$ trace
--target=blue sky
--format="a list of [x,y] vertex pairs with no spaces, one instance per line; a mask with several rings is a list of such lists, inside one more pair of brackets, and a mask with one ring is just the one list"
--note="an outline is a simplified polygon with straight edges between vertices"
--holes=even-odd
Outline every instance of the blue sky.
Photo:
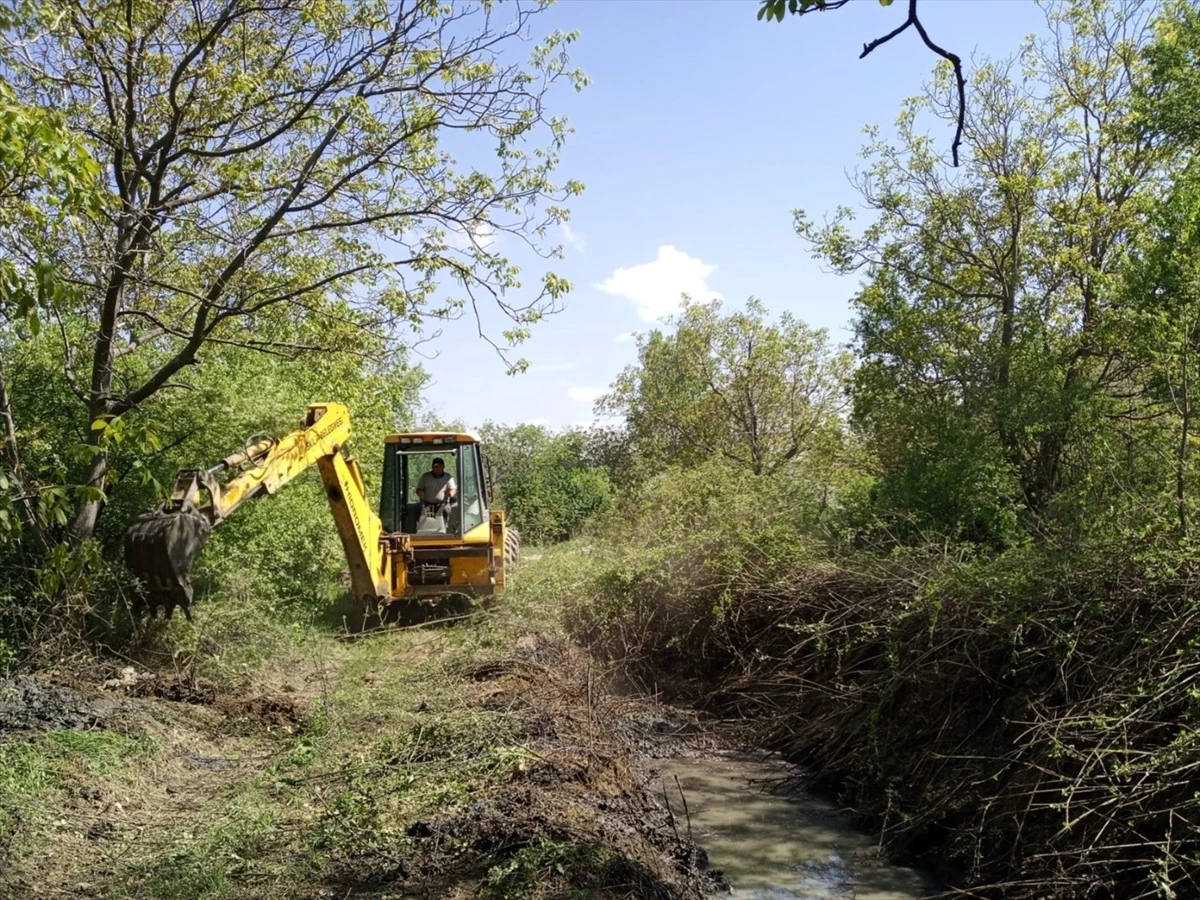
[[[468,320],[446,323],[438,340],[421,349],[439,354],[434,360],[414,356],[434,377],[425,401],[440,417],[476,428],[488,419],[502,423],[537,422],[556,428],[591,422],[594,399],[637,354],[629,333],[655,327],[655,320],[676,308],[681,290],[700,298],[718,295],[732,308],[754,294],[776,315],[785,310],[845,341],[856,280],[825,273],[792,231],[791,209],[802,207],[816,220],[839,205],[859,205],[848,176],[859,163],[865,124],[880,124],[887,134],[903,100],[919,91],[936,61],[911,30],[859,61],[862,45],[903,21],[908,4],[899,0],[885,10],[874,0],[855,0],[839,11],[772,23],[757,22],[755,0],[561,0],[538,18],[540,30],[579,30],[570,57],[593,81],[583,92],[557,91],[550,112],[568,116],[573,128],[558,175],[585,183],[563,240],[566,257],[552,266],[575,285],[562,311],[541,322],[519,352],[532,362],[528,373],[510,377]],[[922,0],[920,11],[931,37],[963,58],[1013,55],[1024,37],[1044,27],[1044,12],[1031,0]],[[939,126],[933,135],[948,150],[953,133]],[[543,269],[521,260],[532,287]]]

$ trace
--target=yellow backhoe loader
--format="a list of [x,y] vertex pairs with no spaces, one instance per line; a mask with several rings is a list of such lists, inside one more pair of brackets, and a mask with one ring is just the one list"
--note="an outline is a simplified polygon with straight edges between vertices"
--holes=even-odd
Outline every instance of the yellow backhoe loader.
[[[191,566],[215,527],[248,500],[275,492],[316,462],[349,565],[351,588],[368,613],[379,614],[394,601],[445,594],[488,595],[503,589],[508,565],[514,563],[520,546],[516,532],[507,527],[502,510],[490,509],[491,488],[479,439],[469,433],[425,432],[395,434],[386,438],[379,514],[372,509],[357,462],[345,449],[351,433],[349,412],[343,404],[310,404],[302,427],[282,438],[251,438],[242,450],[210,468],[181,470],[166,503],[132,521],[126,536],[126,562],[139,581],[138,607],[154,616],[160,608],[168,618],[180,606],[190,620],[192,603]],[[457,483],[454,497],[422,498],[417,492],[422,477],[437,457]],[[222,484],[217,475],[237,471]]]

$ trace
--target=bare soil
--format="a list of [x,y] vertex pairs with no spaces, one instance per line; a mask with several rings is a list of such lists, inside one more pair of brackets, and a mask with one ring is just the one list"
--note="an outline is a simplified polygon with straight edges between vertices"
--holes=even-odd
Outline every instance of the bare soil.
[[11,678],[0,680],[0,737],[15,732],[25,732],[52,729],[72,729],[102,726],[113,713],[115,706],[112,702],[88,697],[68,687],[58,685],[31,675],[18,675]]
[[[529,631],[500,653],[462,663],[451,661],[438,634],[405,636],[401,653],[420,664],[445,658],[450,679],[466,687],[468,713],[508,722],[525,751],[520,764],[467,788],[472,798],[402,823],[403,831],[374,834],[359,845],[324,848],[310,836],[329,811],[328,785],[345,776],[334,758],[322,773],[301,778],[252,849],[213,850],[220,826],[235,830],[249,791],[273,798],[272,771],[311,742],[318,716],[328,717],[338,683],[367,693],[363,708],[338,707],[343,727],[381,745],[401,735],[397,715],[437,728],[437,714],[421,700],[389,693],[399,661],[384,650],[373,667],[350,646],[316,655],[297,653],[231,690],[189,673],[113,669],[101,682],[52,685],[35,678],[13,679],[0,696],[0,742],[27,740],[39,729],[129,733],[154,744],[157,752],[133,770],[98,777],[91,768],[62,773],[25,816],[23,833],[0,877],[0,897],[448,897],[591,897],[698,898],[725,885],[720,872],[713,871],[639,761],[646,756],[698,752],[718,745],[693,716],[606,691],[604,675],[585,653],[544,632]],[[397,766],[441,766],[445,747],[423,759],[420,738]],[[179,872],[195,858],[196,882],[181,882]],[[205,881],[206,866],[226,867]]]
[[[411,851],[401,859],[388,851],[349,862],[338,869],[333,885],[337,896],[409,896],[463,898],[479,896],[481,868],[545,841],[597,848],[597,863],[585,871],[543,873],[536,896],[565,896],[569,890],[585,890],[588,897],[691,898],[726,887],[720,872],[706,869],[704,852],[689,841],[660,798],[659,787],[647,781],[638,764],[639,742],[655,740],[641,723],[662,721],[661,712],[643,701],[621,699],[604,690],[589,658],[581,651],[545,634],[530,633],[518,640],[511,658],[465,669],[461,676],[479,684],[475,702],[479,708],[519,717],[521,733],[536,756],[509,781],[499,785],[464,810],[411,823]],[[697,748],[710,741],[694,723],[689,723]],[[688,752],[678,743],[672,752]]]

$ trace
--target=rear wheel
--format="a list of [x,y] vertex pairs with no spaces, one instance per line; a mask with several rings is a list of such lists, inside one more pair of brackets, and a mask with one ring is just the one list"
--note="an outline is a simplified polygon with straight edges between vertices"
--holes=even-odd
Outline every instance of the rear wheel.
[[520,540],[519,533],[514,529],[510,527],[505,529],[504,550],[504,559],[506,565],[515,565],[519,556]]

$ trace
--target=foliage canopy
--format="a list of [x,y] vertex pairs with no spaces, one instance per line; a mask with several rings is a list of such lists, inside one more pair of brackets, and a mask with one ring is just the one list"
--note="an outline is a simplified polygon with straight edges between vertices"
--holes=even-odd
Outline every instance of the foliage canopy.
[[831,349],[826,332],[813,329],[786,313],[770,324],[763,302],[751,297],[744,310],[721,314],[721,302],[685,303],[682,313],[665,320],[672,333],[659,329],[637,337],[638,362],[626,368],[598,403],[599,410],[623,417],[632,446],[639,457],[658,465],[695,463],[709,456],[719,456],[758,475],[772,475],[820,446],[839,430],[839,415],[844,406],[843,381],[849,369],[849,354]]
[[[128,415],[160,391],[188,384],[188,373],[215,346],[237,346],[290,357],[308,353],[353,352],[381,337],[384,353],[405,345],[423,320],[492,302],[512,321],[500,338],[519,343],[570,285],[548,272],[534,295],[510,299],[523,286],[518,268],[498,250],[493,237],[506,233],[538,250],[548,226],[568,216],[562,202],[583,189],[577,182],[551,182],[568,125],[545,110],[547,94],[558,81],[584,85],[564,52],[575,36],[557,32],[535,45],[525,65],[502,53],[523,39],[542,5],[517,3],[509,16],[488,4],[447,7],[428,2],[286,0],[267,8],[241,0],[186,5],[58,0],[37,6],[29,21],[11,23],[0,40],[0,56],[20,103],[58,112],[101,164],[102,213],[73,220],[52,248],[31,246],[20,231],[0,234],[5,256],[34,265],[40,250],[54,250],[47,261],[74,290],[47,307],[62,345],[63,377],[88,425]],[[108,464],[96,427],[86,432],[93,452],[78,481],[103,492]],[[76,541],[91,535],[100,507],[96,499],[83,499],[72,525]],[[492,165],[459,165],[454,156],[480,144],[492,146]],[[453,283],[458,292],[437,299]]]

